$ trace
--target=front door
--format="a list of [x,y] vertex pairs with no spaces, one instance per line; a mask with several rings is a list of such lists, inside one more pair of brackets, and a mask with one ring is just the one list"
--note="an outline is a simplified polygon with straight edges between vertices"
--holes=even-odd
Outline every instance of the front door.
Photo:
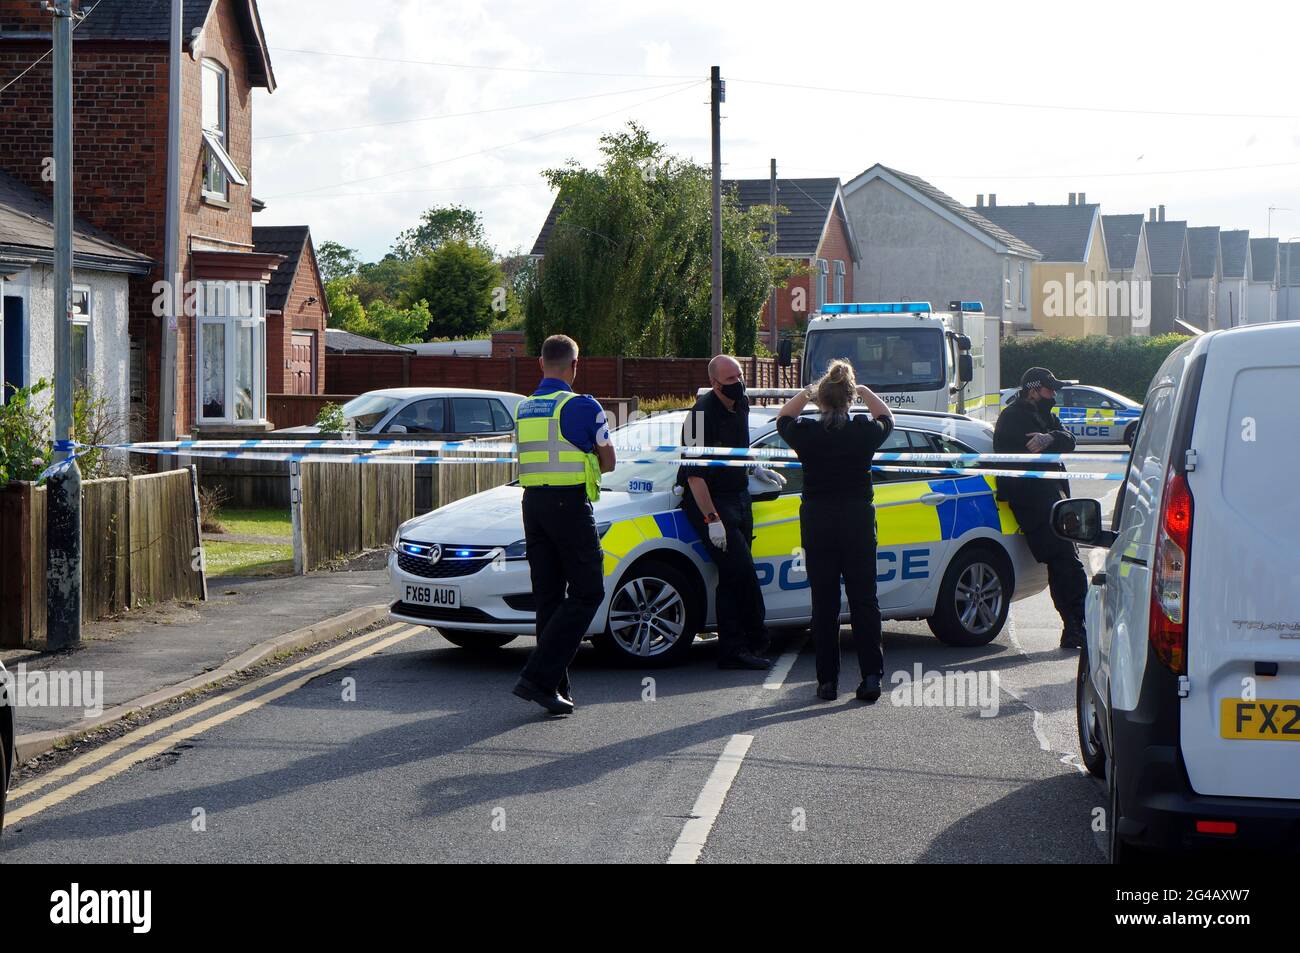
[[13,391],[26,385],[25,351],[23,346],[24,330],[23,297],[6,295],[3,299],[3,332],[0,336],[0,363],[2,367],[3,376],[0,388],[0,403],[7,402],[9,394]]
[[294,330],[292,335],[289,364],[286,383],[288,392],[295,394],[316,394],[316,333],[312,331],[302,331]]

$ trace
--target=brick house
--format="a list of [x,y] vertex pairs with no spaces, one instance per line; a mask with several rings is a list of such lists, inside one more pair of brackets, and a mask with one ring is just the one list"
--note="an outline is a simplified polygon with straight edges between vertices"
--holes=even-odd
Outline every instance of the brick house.
[[[268,288],[285,256],[257,249],[251,217],[261,205],[252,197],[252,90],[274,91],[276,84],[255,0],[184,0],[180,153],[179,267],[189,308],[180,317],[177,330],[175,432],[180,435],[205,429],[265,428],[267,390],[285,378],[269,372],[275,344],[268,337]],[[142,422],[136,437],[159,435],[164,320],[155,314],[155,283],[164,280],[169,76],[169,0],[83,0],[73,45],[74,138],[76,215],[156,262],[150,274],[131,278],[129,289],[130,386],[133,406]],[[0,138],[0,166],[44,196],[51,192],[41,178],[41,161],[52,152],[51,67],[48,59],[0,94],[0,114],[6,115],[6,134]],[[13,78],[50,48],[51,19],[36,0],[0,1],[0,77]],[[317,373],[315,386],[324,390],[323,374]],[[284,370],[282,349],[276,370]]]
[[328,314],[325,292],[309,230],[306,226],[255,226],[253,230],[254,247],[256,252],[284,256],[272,275],[266,291],[267,387],[269,393],[306,394],[324,393],[325,360],[324,335]]
[[[825,302],[853,301],[854,266],[859,260],[858,244],[845,211],[843,194],[839,178],[777,179],[777,205],[786,210],[778,218],[775,255],[800,261],[812,273],[795,277],[776,292],[776,329],[770,317],[771,299],[764,305],[759,324],[759,341],[775,352],[780,332],[792,329]],[[723,180],[722,190],[735,196],[741,209],[770,204],[770,179],[763,179]],[[544,258],[547,241],[561,210],[557,196],[529,255],[535,259]]]

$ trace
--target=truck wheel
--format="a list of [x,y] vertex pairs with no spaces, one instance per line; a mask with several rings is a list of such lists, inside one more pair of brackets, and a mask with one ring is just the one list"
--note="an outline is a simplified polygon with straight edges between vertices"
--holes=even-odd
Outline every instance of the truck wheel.
[[486,651],[498,649],[513,641],[517,636],[512,634],[477,631],[451,630],[437,629],[438,633],[449,642],[458,647],[474,651]]
[[1080,659],[1076,681],[1076,708],[1078,733],[1082,762],[1092,777],[1105,778],[1106,754],[1101,739],[1102,735],[1095,694],[1090,683],[1090,670],[1088,653],[1086,648],[1080,652]]
[[611,599],[606,631],[595,638],[596,645],[606,656],[634,667],[643,668],[672,665],[684,661],[702,622],[703,609],[694,587],[682,572],[670,565],[652,559],[637,564],[620,582]]
[[949,565],[942,582],[935,612],[927,621],[931,630],[939,640],[948,645],[963,647],[983,646],[995,639],[1004,625],[1009,611],[1012,589],[1011,569],[1006,557],[992,549],[981,546],[961,552]]

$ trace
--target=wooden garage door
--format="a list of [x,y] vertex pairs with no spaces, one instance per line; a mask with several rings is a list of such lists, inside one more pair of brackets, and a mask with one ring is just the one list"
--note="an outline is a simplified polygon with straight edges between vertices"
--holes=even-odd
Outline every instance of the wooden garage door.
[[287,369],[286,390],[294,394],[316,394],[316,331],[293,331],[289,360]]

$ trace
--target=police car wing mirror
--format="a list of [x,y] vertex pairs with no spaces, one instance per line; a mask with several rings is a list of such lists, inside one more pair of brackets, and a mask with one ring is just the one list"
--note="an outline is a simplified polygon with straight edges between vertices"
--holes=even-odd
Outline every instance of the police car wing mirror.
[[1058,501],[1053,507],[1051,515],[1051,527],[1056,535],[1067,540],[1089,546],[1108,547],[1116,540],[1118,534],[1102,528],[1102,513],[1100,504],[1097,500],[1088,498],[1072,498]]

